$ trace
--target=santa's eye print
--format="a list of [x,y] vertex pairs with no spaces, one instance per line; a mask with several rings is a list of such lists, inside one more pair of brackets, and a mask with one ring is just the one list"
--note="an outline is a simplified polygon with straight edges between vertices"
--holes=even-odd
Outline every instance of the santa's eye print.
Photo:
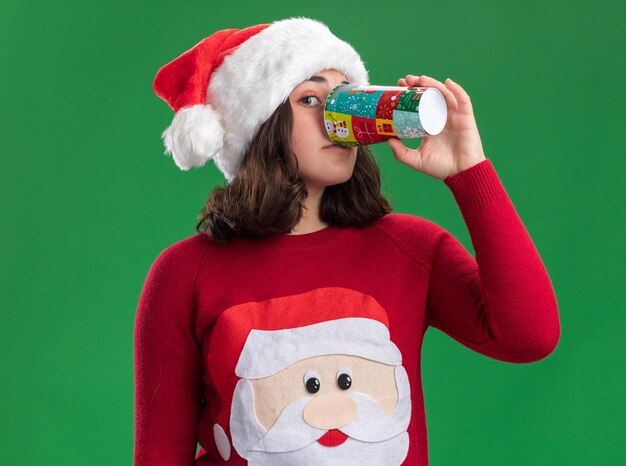
[[347,369],[342,369],[337,372],[337,386],[342,390],[347,390],[351,387],[352,383],[351,372]]
[[317,393],[320,389],[320,378],[318,374],[314,371],[310,371],[305,374],[304,379],[304,383],[306,388],[309,393],[313,394]]

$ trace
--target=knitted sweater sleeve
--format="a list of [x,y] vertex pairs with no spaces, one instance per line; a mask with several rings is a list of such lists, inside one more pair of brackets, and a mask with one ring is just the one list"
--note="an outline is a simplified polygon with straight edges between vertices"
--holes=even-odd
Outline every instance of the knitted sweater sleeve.
[[201,382],[202,366],[201,347],[194,332],[195,310],[193,291],[195,278],[203,252],[195,240],[181,240],[160,253],[149,269],[139,300],[135,321],[134,340],[135,372],[135,429],[134,466],[188,466],[194,463],[197,441],[197,428],[202,402],[202,386]]
[[475,252],[475,259],[450,233],[441,229],[431,270],[426,313],[427,324],[439,329],[464,345],[484,355],[507,362],[524,363],[540,360],[552,352],[560,338],[560,326],[556,299],[550,279],[541,259],[528,233],[507,194],[491,162],[489,159],[443,180],[452,192],[465,220]]

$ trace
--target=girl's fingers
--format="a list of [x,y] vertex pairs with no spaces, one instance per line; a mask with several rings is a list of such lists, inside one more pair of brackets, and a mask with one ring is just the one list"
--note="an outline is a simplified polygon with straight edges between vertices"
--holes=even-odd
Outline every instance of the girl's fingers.
[[400,161],[404,163],[409,163],[411,159],[410,152],[418,153],[419,149],[411,149],[408,147],[397,138],[391,138],[387,140],[387,141],[395,157]]
[[445,98],[448,109],[452,110],[456,110],[459,108],[460,104],[457,99],[456,94],[452,92],[452,90],[447,88],[444,84],[433,78],[426,76],[421,76],[419,77],[411,75],[408,75],[406,79],[408,83],[412,86],[416,86],[433,87],[439,90]]
[[402,87],[408,87],[408,86],[405,79],[404,78],[400,78],[398,81],[398,85]]
[[415,149],[408,148],[403,142],[396,138],[391,138],[386,140],[392,151],[394,158],[410,167],[419,171],[423,170],[421,163],[421,154],[419,148]]
[[460,85],[448,78],[446,81],[446,85],[454,94],[459,105],[459,109],[468,109],[473,112],[472,108],[471,99],[467,93]]

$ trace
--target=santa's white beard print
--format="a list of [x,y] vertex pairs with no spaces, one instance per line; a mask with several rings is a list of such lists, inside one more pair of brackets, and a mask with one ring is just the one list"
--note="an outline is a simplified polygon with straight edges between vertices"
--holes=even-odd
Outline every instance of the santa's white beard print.
[[[396,366],[395,375],[398,392],[398,401],[391,416],[386,415],[372,396],[354,391],[348,394],[357,405],[357,415],[350,423],[325,436],[329,430],[319,429],[307,424],[303,415],[306,405],[312,400],[311,396],[301,398],[287,405],[269,430],[264,429],[256,417],[252,384],[246,379],[240,379],[234,392],[231,415],[230,428],[235,449],[251,465],[271,465],[280,466],[303,465],[355,465],[387,466],[400,465],[406,457],[409,444],[407,429],[411,414],[411,405],[408,378],[403,366]],[[323,440],[330,436],[334,439],[329,442]]]

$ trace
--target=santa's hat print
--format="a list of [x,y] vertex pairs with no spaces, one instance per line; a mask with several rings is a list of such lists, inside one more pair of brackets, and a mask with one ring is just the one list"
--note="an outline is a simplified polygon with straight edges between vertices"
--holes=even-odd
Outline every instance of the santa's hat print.
[[336,69],[344,73],[350,82],[356,84],[368,84],[368,74],[358,53],[346,42],[338,38],[322,23],[312,19],[297,17],[240,29],[227,29],[216,32],[159,69],[153,84],[154,91],[176,112],[172,123],[162,134],[167,154],[171,154],[177,166],[184,171],[194,166],[203,166],[207,160],[213,160],[229,182],[235,177],[244,155],[261,124],[286,100],[293,88],[323,69]]
[[401,352],[391,341],[387,313],[373,297],[351,289],[340,287],[324,287],[303,293],[233,306],[220,315],[210,337],[208,365],[212,382],[221,401],[220,408],[215,417],[214,432],[217,450],[225,461],[231,456],[231,442],[229,424],[234,391],[239,379],[258,379],[270,376],[300,361],[318,356],[333,355],[344,355],[357,356],[392,366],[402,364]]

